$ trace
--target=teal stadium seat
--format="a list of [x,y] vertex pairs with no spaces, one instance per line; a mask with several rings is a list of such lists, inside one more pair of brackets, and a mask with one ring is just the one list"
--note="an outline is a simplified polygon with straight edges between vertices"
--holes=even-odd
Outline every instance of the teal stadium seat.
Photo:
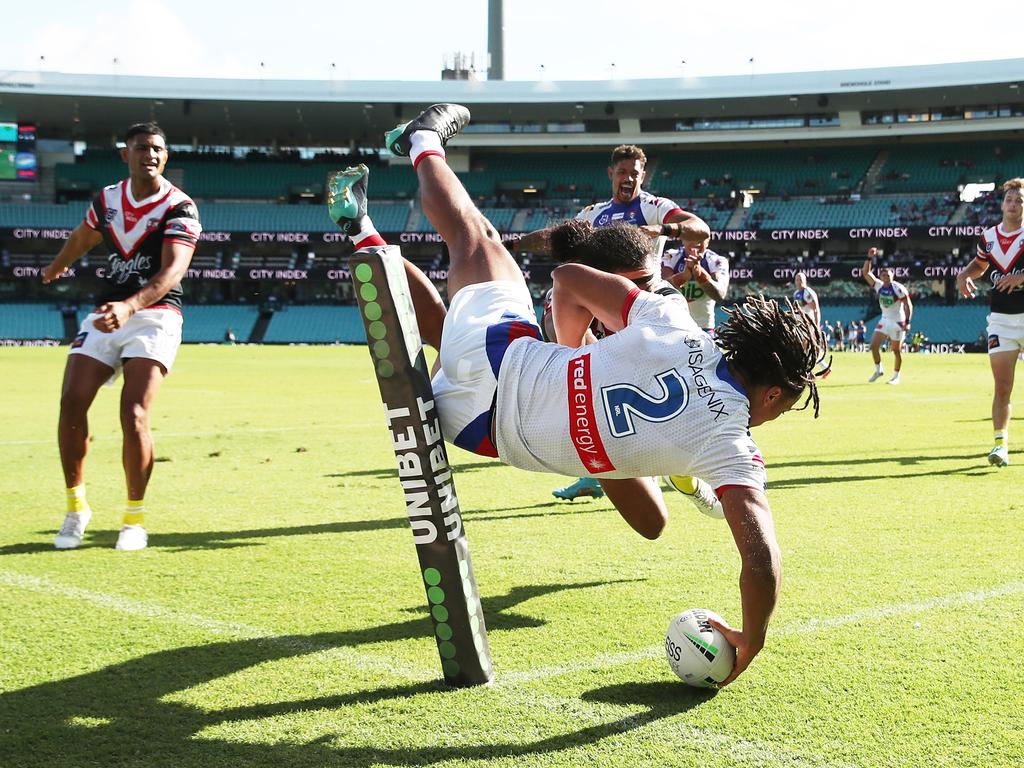
[[365,343],[366,337],[357,306],[287,306],[275,312],[263,340],[270,343]]
[[22,340],[27,339],[47,339],[60,340],[64,338],[63,315],[51,304],[15,303],[1,303],[0,308],[0,339]]
[[256,306],[236,305],[186,305],[184,310],[183,341],[187,343],[222,342],[228,327],[232,330],[237,340],[244,342],[248,339],[259,316],[259,310]]

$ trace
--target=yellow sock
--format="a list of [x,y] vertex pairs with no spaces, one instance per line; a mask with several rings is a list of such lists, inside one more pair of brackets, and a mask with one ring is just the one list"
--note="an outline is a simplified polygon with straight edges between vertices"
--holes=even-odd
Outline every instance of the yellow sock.
[[995,446],[1004,446],[1008,448],[1008,430],[995,430],[994,435]]
[[696,485],[695,478],[691,476],[672,475],[670,479],[674,486],[683,493],[689,495],[693,495],[696,491]]
[[90,509],[86,497],[86,489],[84,483],[79,485],[66,489],[67,508],[67,512],[72,513],[80,513]]
[[145,508],[143,499],[135,500],[128,499],[122,523],[125,525],[142,525],[144,521],[144,512]]

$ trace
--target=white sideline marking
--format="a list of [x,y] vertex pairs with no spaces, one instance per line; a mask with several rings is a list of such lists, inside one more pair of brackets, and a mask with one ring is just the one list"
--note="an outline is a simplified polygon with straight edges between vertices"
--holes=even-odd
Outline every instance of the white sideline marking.
[[859,768],[855,763],[835,763],[779,746],[775,746],[700,728],[678,721],[673,714],[660,719],[644,712],[616,717],[617,707],[610,704],[596,703],[547,695],[531,697],[531,703],[557,714],[580,720],[596,726],[618,724],[617,731],[624,734],[643,728],[641,739],[647,739],[652,733],[671,738],[676,743],[683,743],[696,754],[703,752],[718,754],[725,753],[738,764],[760,767],[766,764],[800,768]]
[[361,652],[348,648],[291,638],[268,630],[241,623],[224,621],[123,597],[55,583],[47,579],[0,570],[0,585],[51,595],[56,595],[87,603],[120,613],[197,628],[215,635],[246,640],[254,640],[300,653],[323,653],[326,657],[349,664],[354,668],[386,673],[416,681],[423,681],[436,678],[436,671],[423,669],[387,658]]
[[[769,636],[781,637],[814,633],[842,626],[907,614],[922,613],[937,609],[961,606],[1017,594],[1024,593],[1024,581],[1014,581],[985,590],[968,591],[952,595],[936,597],[916,602],[880,606],[840,616],[821,619],[812,619],[804,623],[782,626],[769,632]],[[663,646],[659,644],[634,651],[599,655],[589,660],[557,665],[526,671],[501,673],[497,684],[514,684],[581,671],[600,669],[632,663],[660,657],[664,652]]]

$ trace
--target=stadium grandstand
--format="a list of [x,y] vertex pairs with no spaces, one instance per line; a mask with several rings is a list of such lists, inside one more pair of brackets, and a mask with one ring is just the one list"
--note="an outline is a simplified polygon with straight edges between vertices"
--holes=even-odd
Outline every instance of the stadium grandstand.
[[125,176],[117,138],[129,124],[154,119],[165,129],[172,151],[165,176],[197,200],[205,232],[185,283],[185,342],[219,342],[230,332],[239,341],[274,343],[363,342],[347,269],[350,247],[325,214],[324,187],[328,172],[360,161],[370,166],[370,213],[380,231],[441,284],[447,263],[445,247],[422,213],[408,160],[392,158],[382,147],[383,132],[430,103],[451,100],[469,105],[474,121],[449,147],[449,163],[521,262],[537,298],[547,289],[552,265],[542,256],[515,250],[519,236],[572,216],[585,205],[608,198],[609,151],[621,143],[639,144],[649,156],[645,188],[699,214],[713,229],[712,247],[731,258],[733,300],[749,293],[789,295],[794,271],[803,269],[821,298],[824,321],[873,321],[878,306],[858,274],[867,247],[879,246],[916,301],[915,327],[935,343],[975,344],[984,326],[984,306],[958,306],[952,276],[971,257],[979,230],[998,219],[997,187],[1005,178],[1023,175],[1024,59],[959,64],[758,76],[589,82],[287,82],[79,75],[11,71],[0,73],[0,128],[7,126],[7,146],[19,159],[13,177],[0,181],[0,338],[11,344],[67,340],[92,300],[105,259],[97,250],[76,264],[72,279],[42,287],[39,276],[99,190]]

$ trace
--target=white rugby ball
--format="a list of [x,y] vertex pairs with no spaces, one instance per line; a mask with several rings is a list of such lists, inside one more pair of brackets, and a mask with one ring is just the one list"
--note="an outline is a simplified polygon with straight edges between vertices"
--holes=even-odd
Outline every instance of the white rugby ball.
[[720,631],[711,626],[707,619],[711,618],[724,623],[719,615],[707,609],[689,609],[678,614],[670,622],[665,641],[665,649],[668,662],[675,674],[688,685],[701,688],[717,688],[719,683],[726,679],[732,671],[735,661],[735,650]]

